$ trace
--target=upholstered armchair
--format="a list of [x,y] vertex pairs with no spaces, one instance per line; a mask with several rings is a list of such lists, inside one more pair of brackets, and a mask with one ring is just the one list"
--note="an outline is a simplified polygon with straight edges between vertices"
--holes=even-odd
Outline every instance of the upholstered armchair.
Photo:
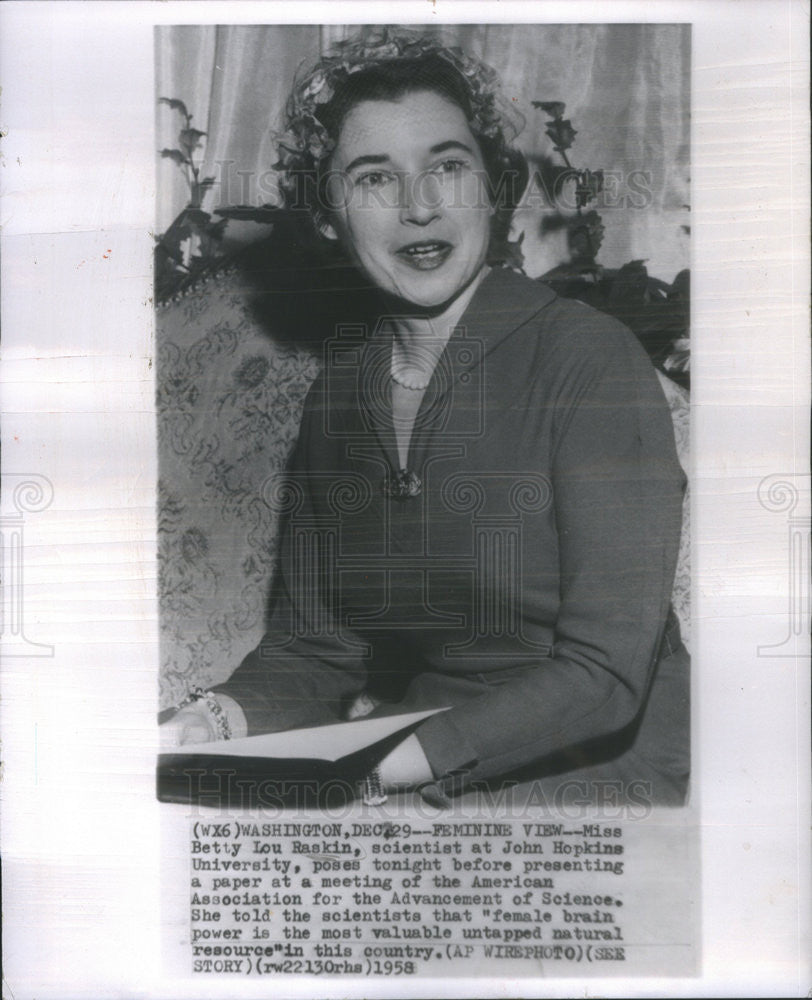
[[319,368],[313,351],[276,341],[252,313],[252,296],[235,271],[215,276],[157,309],[158,366],[157,405],[159,448],[159,585],[161,629],[161,706],[176,705],[192,686],[225,680],[262,636],[266,600],[276,552],[276,520],[262,493],[269,476],[283,468],[297,434],[304,397]]

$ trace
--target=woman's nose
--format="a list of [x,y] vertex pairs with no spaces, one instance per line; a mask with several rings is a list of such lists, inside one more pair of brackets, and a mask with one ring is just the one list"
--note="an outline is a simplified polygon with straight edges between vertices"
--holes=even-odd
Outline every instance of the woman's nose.
[[402,223],[425,226],[439,215],[442,201],[436,177],[430,171],[417,174],[405,174],[401,181],[400,202],[400,219]]

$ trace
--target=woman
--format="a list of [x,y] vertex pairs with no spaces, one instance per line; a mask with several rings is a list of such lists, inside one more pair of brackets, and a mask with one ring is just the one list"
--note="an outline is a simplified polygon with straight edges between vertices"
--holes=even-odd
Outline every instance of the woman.
[[267,635],[227,681],[184,706],[167,726],[169,741],[188,743],[336,721],[368,690],[381,711],[449,708],[426,720],[379,763],[383,788],[417,787],[436,803],[476,783],[519,777],[539,779],[547,796],[574,780],[588,795],[607,781],[616,792],[674,805],[683,801],[688,775],[688,660],[668,609],[679,538],[683,482],[668,411],[653,369],[632,335],[617,322],[495,263],[494,250],[502,239],[516,158],[509,149],[491,70],[430,40],[384,37],[346,44],[299,83],[290,102],[279,167],[290,203],[306,204],[321,238],[338,243],[380,295],[379,322],[363,342],[340,330],[328,348],[326,368],[309,393],[283,504],[289,504]]

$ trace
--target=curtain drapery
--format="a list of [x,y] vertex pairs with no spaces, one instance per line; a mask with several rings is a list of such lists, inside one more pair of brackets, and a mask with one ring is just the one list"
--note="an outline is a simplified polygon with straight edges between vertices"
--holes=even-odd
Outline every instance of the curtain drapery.
[[[618,267],[631,259],[645,259],[650,273],[668,281],[688,263],[690,26],[679,24],[546,25],[465,24],[409,28],[433,33],[483,59],[500,73],[504,95],[526,123],[516,143],[534,163],[545,158],[560,163],[545,132],[545,117],[530,102],[562,100],[578,134],[569,155],[575,168],[604,169],[607,187],[597,207],[606,230],[599,260],[605,267]],[[338,39],[376,26],[263,25],[259,26],[176,26],[156,29],[157,96],[182,99],[194,117],[193,126],[205,132],[201,175],[216,178],[203,203],[207,210],[237,204],[259,204],[276,201],[272,132],[279,128],[286,97],[297,68],[311,63]],[[528,273],[535,276],[562,262],[567,252],[561,235],[544,235],[541,219],[550,209],[544,190],[528,191],[527,207],[517,213],[515,227],[525,233],[523,249]],[[163,232],[188,201],[188,189],[180,171],[170,160],[158,160],[157,231]],[[179,115],[162,104],[157,111],[158,149],[176,146]],[[229,227],[229,237],[250,239],[252,226]]]

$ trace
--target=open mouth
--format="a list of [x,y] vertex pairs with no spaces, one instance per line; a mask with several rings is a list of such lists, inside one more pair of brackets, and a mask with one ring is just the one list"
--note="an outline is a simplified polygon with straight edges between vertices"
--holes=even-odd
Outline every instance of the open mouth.
[[443,241],[420,241],[402,247],[395,253],[398,257],[417,269],[428,270],[439,266],[444,263],[453,251],[453,247],[450,243]]

